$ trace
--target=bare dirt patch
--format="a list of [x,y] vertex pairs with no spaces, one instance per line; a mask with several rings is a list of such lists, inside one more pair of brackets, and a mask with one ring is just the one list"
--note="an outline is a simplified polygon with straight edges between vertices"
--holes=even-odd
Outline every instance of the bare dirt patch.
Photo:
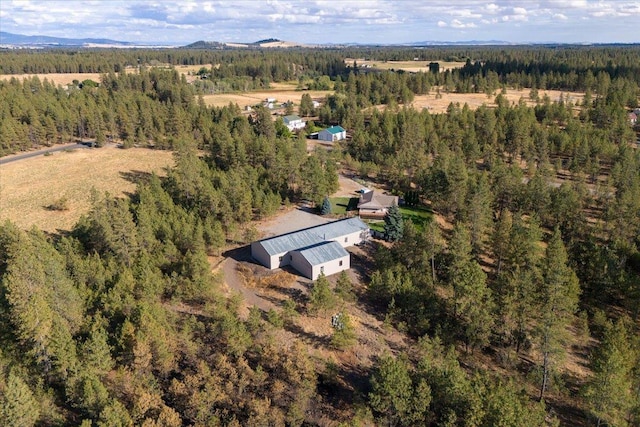
[[[45,231],[68,230],[74,225],[81,215],[89,211],[92,187],[101,193],[108,192],[114,196],[122,196],[135,190],[135,181],[151,172],[162,175],[165,168],[174,164],[172,152],[137,148],[126,150],[111,146],[98,149],[87,149],[59,152],[46,156],[40,156],[0,166],[0,221],[10,220],[22,228],[29,228],[35,226]],[[63,198],[67,200],[68,210],[57,211],[48,209],[46,207]]]

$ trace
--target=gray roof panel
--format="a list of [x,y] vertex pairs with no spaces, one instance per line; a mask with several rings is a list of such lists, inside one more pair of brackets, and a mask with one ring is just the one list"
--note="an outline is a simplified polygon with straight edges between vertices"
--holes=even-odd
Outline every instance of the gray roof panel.
[[297,250],[312,266],[320,265],[333,260],[349,256],[349,254],[337,241],[332,241],[328,242],[324,242],[305,248]]
[[353,217],[345,219],[331,222],[281,235],[268,238],[259,241],[270,256],[281,254],[294,250],[305,248],[355,232],[367,230],[368,226],[358,217]]

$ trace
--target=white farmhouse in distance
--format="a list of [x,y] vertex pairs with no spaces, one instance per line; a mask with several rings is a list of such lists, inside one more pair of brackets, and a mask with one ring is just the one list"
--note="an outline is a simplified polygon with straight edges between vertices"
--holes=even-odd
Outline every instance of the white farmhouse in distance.
[[283,121],[284,123],[290,131],[295,131],[301,129],[302,129],[306,126],[306,122],[303,121],[299,116],[295,115],[288,115],[283,117]]
[[326,129],[321,130],[318,134],[318,139],[324,141],[334,142],[346,139],[346,130],[340,126],[333,126]]
[[369,236],[369,227],[357,217],[352,217],[264,239],[251,244],[251,254],[254,259],[269,269],[274,269],[289,265],[305,277],[315,280],[322,274],[331,275],[350,268],[350,254],[343,248],[363,243]]

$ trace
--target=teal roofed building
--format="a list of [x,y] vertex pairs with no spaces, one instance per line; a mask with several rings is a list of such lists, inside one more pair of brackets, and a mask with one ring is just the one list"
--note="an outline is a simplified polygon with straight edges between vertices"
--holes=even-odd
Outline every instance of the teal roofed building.
[[346,130],[340,126],[333,126],[323,130],[318,133],[318,139],[324,141],[333,142],[342,140],[346,139]]

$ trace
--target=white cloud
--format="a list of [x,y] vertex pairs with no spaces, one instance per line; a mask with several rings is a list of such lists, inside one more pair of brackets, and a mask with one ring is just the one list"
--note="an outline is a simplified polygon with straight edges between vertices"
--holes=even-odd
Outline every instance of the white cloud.
[[476,24],[472,23],[464,23],[457,19],[455,19],[451,21],[451,27],[459,29],[466,28],[475,28],[476,26]]
[[513,10],[514,15],[527,15],[527,11],[525,8],[519,7],[514,7]]
[[502,8],[494,3],[490,3],[484,7],[484,10],[488,13],[494,14],[495,13],[499,12]]
[[[4,31],[26,34],[39,34],[75,37],[103,37],[136,41],[174,40],[187,42],[199,39],[244,41],[255,36],[273,37],[310,43],[331,41],[338,42],[354,41],[387,43],[423,40],[428,36],[434,40],[450,40],[463,32],[451,30],[466,29],[465,33],[477,39],[495,39],[513,41],[536,41],[536,37],[562,42],[569,35],[576,38],[567,41],[637,42],[640,13],[640,0],[488,0],[339,0],[105,0],[99,1],[77,0],[0,0],[0,28]],[[475,35],[472,29],[482,26],[482,33]]]

